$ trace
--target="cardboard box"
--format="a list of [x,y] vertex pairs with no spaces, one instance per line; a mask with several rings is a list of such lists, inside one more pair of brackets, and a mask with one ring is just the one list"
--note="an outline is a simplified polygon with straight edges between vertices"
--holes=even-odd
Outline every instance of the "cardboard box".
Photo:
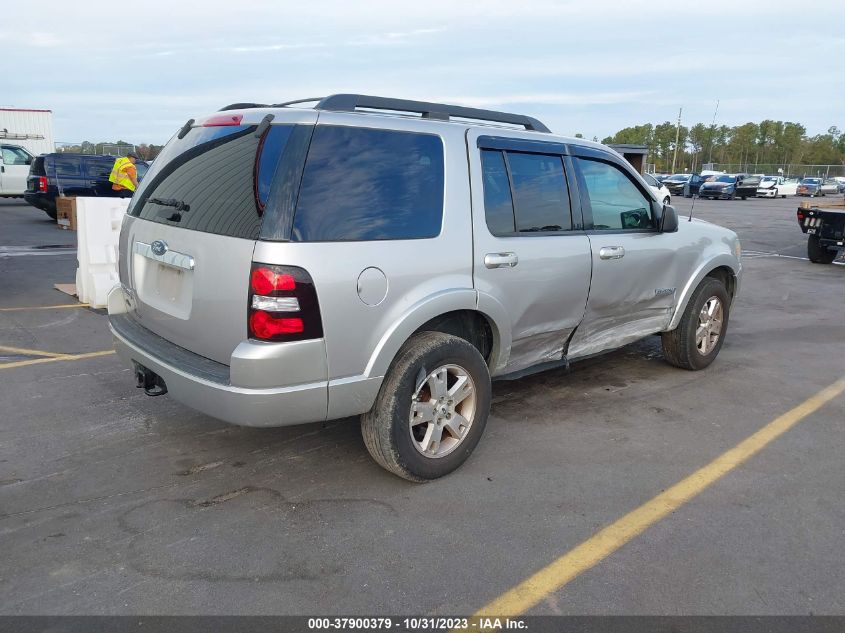
[[76,212],[76,197],[56,197],[57,217],[57,224],[60,229],[77,231]]

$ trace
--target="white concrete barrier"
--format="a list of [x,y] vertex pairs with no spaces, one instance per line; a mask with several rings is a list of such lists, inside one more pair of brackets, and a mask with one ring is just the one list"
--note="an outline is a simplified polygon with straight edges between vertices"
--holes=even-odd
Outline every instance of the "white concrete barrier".
[[76,276],[77,295],[81,301],[97,308],[106,307],[108,292],[119,283],[118,268],[118,243],[121,224],[129,203],[129,199],[101,197],[76,197],[78,251],[77,256],[79,265]]

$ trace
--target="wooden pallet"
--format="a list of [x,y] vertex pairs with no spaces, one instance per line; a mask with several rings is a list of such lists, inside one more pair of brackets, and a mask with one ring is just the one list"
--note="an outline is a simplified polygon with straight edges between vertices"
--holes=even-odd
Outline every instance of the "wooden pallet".
[[802,201],[799,208],[806,209],[816,208],[823,209],[834,209],[836,210],[841,209],[845,210],[845,197],[827,201],[820,201],[817,199],[814,201]]

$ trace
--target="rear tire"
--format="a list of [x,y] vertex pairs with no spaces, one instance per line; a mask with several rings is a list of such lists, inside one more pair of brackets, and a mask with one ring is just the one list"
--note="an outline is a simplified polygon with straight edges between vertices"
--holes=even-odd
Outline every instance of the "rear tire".
[[689,370],[701,370],[710,365],[719,353],[727,331],[730,307],[730,299],[723,282],[711,277],[706,277],[694,292],[676,329],[662,334],[662,347],[665,359],[670,365]]
[[822,264],[830,264],[836,259],[837,251],[833,249],[830,249],[822,245],[818,236],[814,235],[810,235],[808,238],[807,248],[809,260],[813,263]]
[[372,409],[361,417],[362,436],[368,451],[378,464],[387,470],[409,481],[421,482],[438,478],[450,473],[464,463],[480,440],[488,419],[492,391],[489,373],[485,360],[474,346],[464,339],[439,332],[421,332],[410,338],[399,351],[386,376]]

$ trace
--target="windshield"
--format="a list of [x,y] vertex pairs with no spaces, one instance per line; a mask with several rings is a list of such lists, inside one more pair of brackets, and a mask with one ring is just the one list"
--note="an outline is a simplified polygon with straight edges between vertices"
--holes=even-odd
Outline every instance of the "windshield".
[[762,178],[762,182],[775,182],[777,181],[777,177],[769,176],[767,176]]
[[667,180],[679,182],[685,182],[690,179],[690,175],[688,174],[675,174],[666,179]]
[[744,183],[750,185],[758,184],[760,182],[760,178],[758,177],[748,177],[744,179]]
[[818,184],[820,183],[820,179],[816,178],[806,178],[801,181],[803,185],[804,184]]
[[715,178],[716,183],[717,182],[733,183],[735,181],[735,177],[726,175],[721,175]]

